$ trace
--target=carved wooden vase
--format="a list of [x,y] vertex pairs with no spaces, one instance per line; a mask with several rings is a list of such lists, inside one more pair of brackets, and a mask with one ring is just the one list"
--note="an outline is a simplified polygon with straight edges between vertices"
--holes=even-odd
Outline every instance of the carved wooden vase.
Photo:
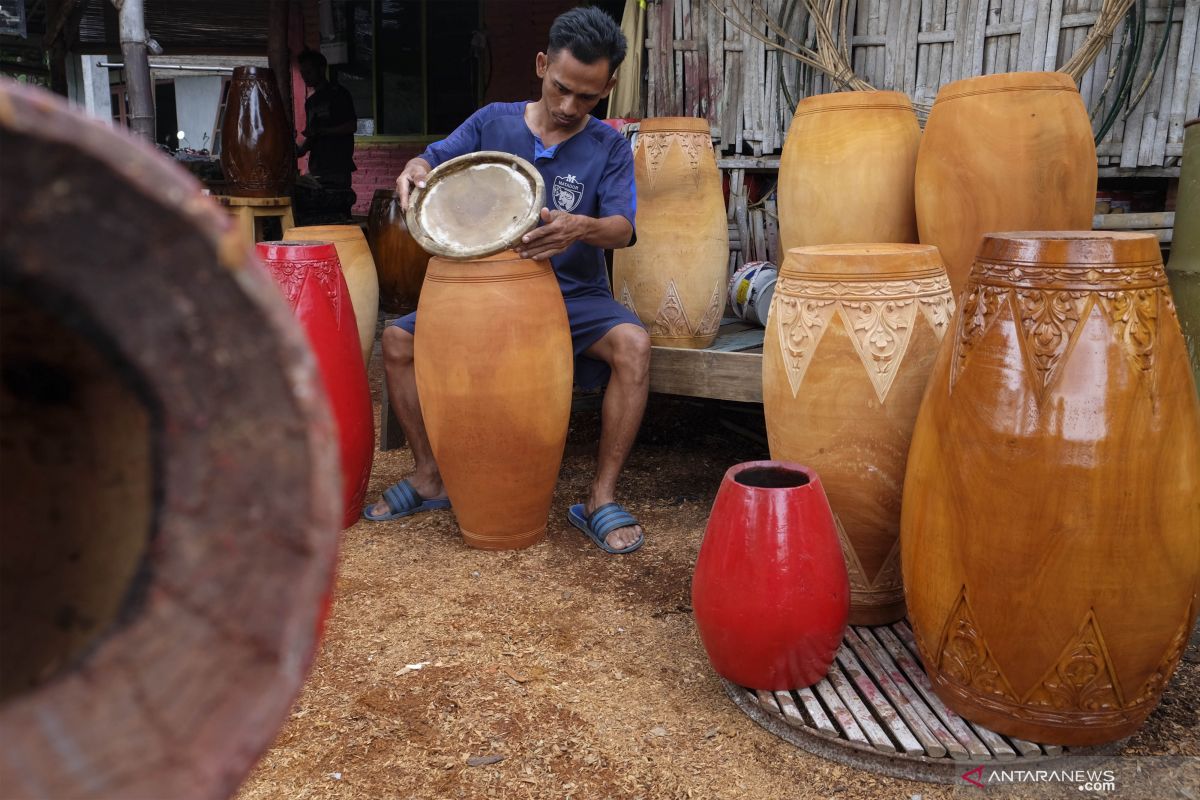
[[350,527],[360,518],[374,455],[373,409],[349,292],[334,244],[327,242],[263,242],[256,245],[257,253],[282,290],[285,298],[308,336],[325,386],[338,430],[340,460],[342,472],[343,527]]
[[357,225],[296,226],[284,232],[284,241],[331,241],[335,246],[349,292],[356,323],[364,365],[369,365],[375,339],[378,319],[379,295],[379,285],[374,261],[361,227]]
[[614,252],[613,280],[615,297],[638,315],[647,328],[653,345],[690,348],[707,348],[716,338],[723,310],[729,251],[726,212],[707,119],[679,117],[642,120],[634,155],[637,196],[637,244]]
[[1170,258],[1167,268],[1167,276],[1176,304],[1184,337],[1188,347],[1194,381],[1200,388],[1200,118],[1188,121],[1185,125],[1183,158],[1178,188],[1178,197]]
[[779,461],[760,461],[738,464],[727,471],[715,500],[698,557],[692,585],[692,602],[700,637],[714,669],[723,677],[742,686],[765,690],[785,690],[813,685],[825,676],[841,643],[847,616],[849,587],[829,505],[817,473],[802,465]]
[[944,267],[935,247],[911,244],[866,244],[796,248],[788,253],[777,283],[763,347],[763,400],[771,458],[802,462],[819,473],[833,509],[849,575],[851,591],[850,624],[885,625],[905,617],[905,606],[900,573],[900,505],[910,437],[938,348],[949,327],[954,305]]
[[778,189],[779,236],[782,250],[821,244],[876,242],[917,242],[917,228],[912,189],[921,129],[907,95],[891,91],[847,91],[807,97],[799,102],[787,133],[780,161]]
[[399,194],[393,189],[381,189],[374,193],[368,216],[367,236],[378,272],[380,305],[386,311],[397,314],[408,313],[416,308],[430,255],[419,246],[408,230],[404,214],[400,208]]
[[467,261],[431,257],[420,301],[414,346],[416,380],[428,436],[465,542],[474,548],[497,549],[523,548],[543,539],[565,444],[572,394],[573,354],[568,321],[560,289],[549,262],[520,259],[513,251]]
[[1196,616],[1200,570],[1200,409],[1155,235],[1054,232],[986,236],[966,290],[952,339],[940,351],[915,428],[906,476],[901,531],[903,576],[911,620],[922,660],[938,695],[960,715],[1004,734],[1041,742],[1083,746],[1115,740],[1135,732],[1156,705],[1183,651]]
[[956,298],[961,293],[984,234],[1000,231],[1049,230],[1091,230],[1095,202],[1097,166],[1091,123],[1075,83],[1065,73],[1027,72],[989,75],[952,82],[939,90],[924,130],[917,161],[915,179],[916,210],[920,241],[940,248]]
[[294,173],[295,165],[293,133],[272,70],[268,68],[244,66],[235,68],[229,86],[222,128],[220,161],[231,195],[251,197],[272,197],[287,195]]

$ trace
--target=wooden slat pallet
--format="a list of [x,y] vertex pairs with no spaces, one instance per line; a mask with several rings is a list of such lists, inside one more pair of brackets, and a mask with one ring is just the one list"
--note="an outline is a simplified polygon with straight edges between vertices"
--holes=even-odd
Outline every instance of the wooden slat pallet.
[[812,687],[790,691],[769,692],[749,689],[721,680],[727,693],[744,712],[764,728],[807,751],[850,766],[893,777],[940,783],[960,783],[962,774],[980,763],[1017,769],[1039,761],[1045,769],[1050,761],[1069,755],[1103,756],[1117,751],[1122,743],[1090,748],[1070,748],[1007,737],[960,718],[937,698],[917,657],[912,632],[905,621],[888,626],[850,626],[827,677]]
[[762,403],[762,357],[763,329],[738,319],[726,318],[722,322],[717,340],[707,349],[692,349],[655,346],[651,348],[650,391],[669,394],[756,403]]

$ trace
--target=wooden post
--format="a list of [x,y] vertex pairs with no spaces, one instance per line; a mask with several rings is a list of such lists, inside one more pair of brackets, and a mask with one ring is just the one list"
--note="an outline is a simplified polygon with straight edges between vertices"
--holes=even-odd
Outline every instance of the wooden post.
[[152,142],[155,140],[155,117],[153,93],[147,50],[143,0],[111,0],[119,12],[120,36],[126,87],[130,104],[130,127],[133,132]]
[[269,7],[268,18],[267,44],[269,65],[274,74],[288,119],[294,128],[294,114],[292,96],[292,81],[290,67],[290,53],[288,43],[290,2],[272,2]]

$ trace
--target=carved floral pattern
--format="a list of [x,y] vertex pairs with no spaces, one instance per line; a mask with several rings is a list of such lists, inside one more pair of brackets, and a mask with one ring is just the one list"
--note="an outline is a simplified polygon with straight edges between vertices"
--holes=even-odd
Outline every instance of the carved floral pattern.
[[1073,335],[1090,306],[1088,302],[1090,294],[1085,292],[1044,291],[1016,289],[1015,293],[1020,311],[1021,324],[1025,334],[1026,347],[1036,376],[1039,393],[1044,393],[1056,376],[1058,367],[1064,360],[1074,342]]
[[1129,704],[1132,708],[1147,703],[1156,704],[1178,664],[1187,645],[1194,617],[1194,610],[1190,606],[1183,622],[1177,630],[1162,660]]
[[660,169],[667,156],[672,143],[676,143],[687,160],[694,181],[699,182],[700,160],[706,151],[712,153],[712,140],[709,134],[673,131],[661,132],[641,133],[638,138],[639,146],[645,150],[645,164],[648,187],[653,188]]
[[1056,264],[1052,266],[977,260],[972,269],[970,282],[1030,289],[1097,291],[1114,291],[1166,285],[1165,270],[1160,262],[1129,263],[1118,266]]
[[336,321],[341,319],[341,303],[343,299],[340,284],[341,267],[338,261],[330,259],[274,261],[267,264],[276,282],[280,287],[290,306],[294,309],[306,280],[310,278],[317,281],[330,300]]
[[839,540],[846,563],[853,604],[857,606],[873,607],[892,604],[903,599],[903,588],[900,573],[900,545],[898,539],[874,578],[869,578],[839,518],[835,512],[834,519]]
[[691,327],[688,321],[685,309],[675,283],[672,279],[668,284],[666,293],[650,329],[650,335],[669,337],[685,337],[691,335]]
[[948,279],[942,275],[914,279],[889,281],[806,280],[789,277],[780,277],[775,295],[780,317],[778,323],[784,362],[793,396],[797,395],[816,347],[834,314],[838,314],[863,365],[881,404],[885,402],[911,340],[919,310],[940,341],[948,326],[954,307]]
[[802,299],[782,294],[777,290],[773,298],[771,315],[776,317],[782,357],[793,396],[797,395],[808,367],[836,309],[836,300],[824,300]]
[[1102,302],[1115,328],[1116,335],[1123,345],[1136,368],[1142,372],[1149,372],[1153,366],[1153,353],[1156,343],[1158,324],[1158,303],[1159,289],[1140,289],[1128,291],[1101,293]]
[[719,329],[723,305],[722,289],[721,281],[717,280],[714,286],[714,291],[711,297],[707,308],[703,315],[697,328],[694,332],[696,336],[715,335]]
[[638,313],[630,290],[627,282],[623,280],[622,283],[622,290],[619,302],[629,310],[636,315]]
[[965,368],[970,353],[994,322],[1006,301],[1006,293],[1004,289],[972,282],[968,286],[968,290],[958,325],[958,338],[951,380],[951,388]]
[[1119,709],[1123,705],[1108,656],[1093,615],[1089,613],[1075,640],[1064,649],[1057,662],[1047,675],[1025,698],[1025,703],[1034,706],[1045,706],[1061,711],[1081,710],[1092,711],[1106,711]]
[[976,625],[966,597],[964,586],[953,611],[947,621],[937,655],[939,670],[950,680],[981,694],[998,696],[1012,702],[1017,702],[1015,694],[1002,674]]

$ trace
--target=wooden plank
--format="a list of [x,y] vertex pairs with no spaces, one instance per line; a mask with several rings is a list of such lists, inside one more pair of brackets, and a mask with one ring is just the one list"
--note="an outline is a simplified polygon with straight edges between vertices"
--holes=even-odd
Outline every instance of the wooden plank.
[[671,43],[672,60],[674,71],[672,78],[672,91],[671,96],[672,104],[670,114],[678,116],[687,116],[684,96],[686,77],[682,52],[674,48],[674,41],[684,38],[687,34],[684,29],[684,8],[688,0],[665,0],[674,5],[673,23],[675,38]]
[[779,716],[782,713],[778,705],[772,692],[763,690],[755,690],[755,699],[760,706],[769,712]]
[[822,680],[814,687],[817,694],[824,703],[830,714],[842,730],[845,737],[851,741],[864,745],[871,746],[870,742],[858,724],[854,716],[842,701],[828,680]]
[[941,43],[951,43],[955,40],[955,35],[954,31],[939,30],[937,31],[923,32],[918,34],[917,39],[918,44]]
[[809,717],[820,734],[836,738],[838,735],[837,730],[817,699],[811,688],[806,687],[794,691]]
[[[1185,17],[1181,43],[1185,41],[1193,43],[1192,57],[1187,68],[1189,78],[1186,98],[1180,120],[1185,121],[1200,108],[1200,41],[1200,33],[1197,16],[1200,11],[1200,4],[1194,0],[1186,4],[1188,13]],[[1179,137],[1173,141],[1182,141],[1182,131]]]
[[755,327],[741,332],[729,334],[721,333],[709,350],[719,352],[737,352],[763,346],[765,329]]
[[661,8],[647,8],[645,14],[646,36],[646,60],[647,80],[645,102],[646,116],[651,117],[659,116],[660,86],[666,77],[660,74],[662,66],[659,56],[659,49]]
[[836,658],[839,665],[857,689],[859,694],[874,713],[875,718],[882,722],[891,735],[888,744],[894,749],[895,745],[891,740],[898,744],[905,754],[911,756],[925,754],[925,749],[899,715],[880,688],[869,676],[850,648],[843,646],[838,652]]
[[1156,131],[1148,157],[1144,162],[1150,166],[1164,166],[1166,159],[1166,145],[1170,133],[1172,96],[1174,89],[1174,76],[1177,70],[1177,61],[1181,45],[1179,37],[1182,29],[1182,17],[1184,9],[1177,9],[1172,26],[1163,34],[1167,36],[1167,47],[1158,77],[1157,98]]
[[1093,230],[1111,230],[1126,231],[1150,229],[1172,228],[1175,223],[1175,212],[1150,212],[1119,214],[1098,214],[1093,216]]
[[1056,69],[1058,64],[1058,58],[1059,42],[1063,9],[1063,0],[1051,0],[1049,14],[1045,48],[1043,52],[1043,64],[1042,69],[1046,71],[1052,71]]
[[792,697],[790,692],[786,691],[775,691],[774,696],[785,722],[794,727],[808,727],[804,718]]
[[850,681],[843,673],[838,663],[835,662],[830,668],[827,679],[852,715],[855,721],[865,734],[874,748],[883,752],[895,753],[897,749],[895,745],[875,720],[855,691]]
[[1195,113],[1198,106],[1187,106],[1189,82],[1194,79],[1200,85],[1200,64],[1196,63],[1197,40],[1200,39],[1200,2],[1193,1],[1186,4],[1182,18],[1180,40],[1175,73],[1173,77],[1173,84],[1169,117],[1169,128],[1166,140],[1168,144],[1182,142],[1184,124],[1186,113]]
[[[916,711],[913,704],[897,685],[893,676],[898,675],[898,671],[888,669],[879,659],[865,639],[871,635],[866,627],[862,636],[852,627],[847,627],[846,640],[880,687],[911,732],[919,742],[925,755],[935,758],[943,757],[948,753],[946,745],[942,743]],[[946,737],[953,741],[952,737],[946,732]],[[961,750],[965,757],[965,749]]]
[[962,760],[969,758],[969,752],[950,731],[921,697],[917,689],[913,686],[893,660],[888,651],[874,635],[874,629],[865,628],[860,628],[861,639],[866,645],[882,669],[889,677],[904,699],[904,704],[899,706],[902,710],[907,708],[918,717],[937,741],[953,759]]
[[650,391],[669,394],[757,403],[762,403],[761,354],[738,352],[724,352],[655,346],[651,348]]
[[725,137],[725,122],[720,118],[719,105],[719,97],[725,78],[724,74],[725,62],[724,18],[709,6],[705,4],[697,13],[704,15],[708,74],[704,93],[703,114],[720,128],[722,147],[726,147],[728,141]]
[[874,631],[893,659],[932,710],[955,737],[967,750],[971,759],[992,760],[991,752],[958,715],[954,714],[933,692],[927,676],[898,637],[898,633],[905,630],[902,622],[892,626],[876,628]]
[[1015,759],[1016,751],[998,734],[984,727],[968,721],[970,727],[993,753],[997,760],[1005,761]]
[[1035,743],[1013,737],[1007,737],[1008,739],[1017,750],[1022,757],[1029,757],[1040,756],[1043,752],[1040,746]]

